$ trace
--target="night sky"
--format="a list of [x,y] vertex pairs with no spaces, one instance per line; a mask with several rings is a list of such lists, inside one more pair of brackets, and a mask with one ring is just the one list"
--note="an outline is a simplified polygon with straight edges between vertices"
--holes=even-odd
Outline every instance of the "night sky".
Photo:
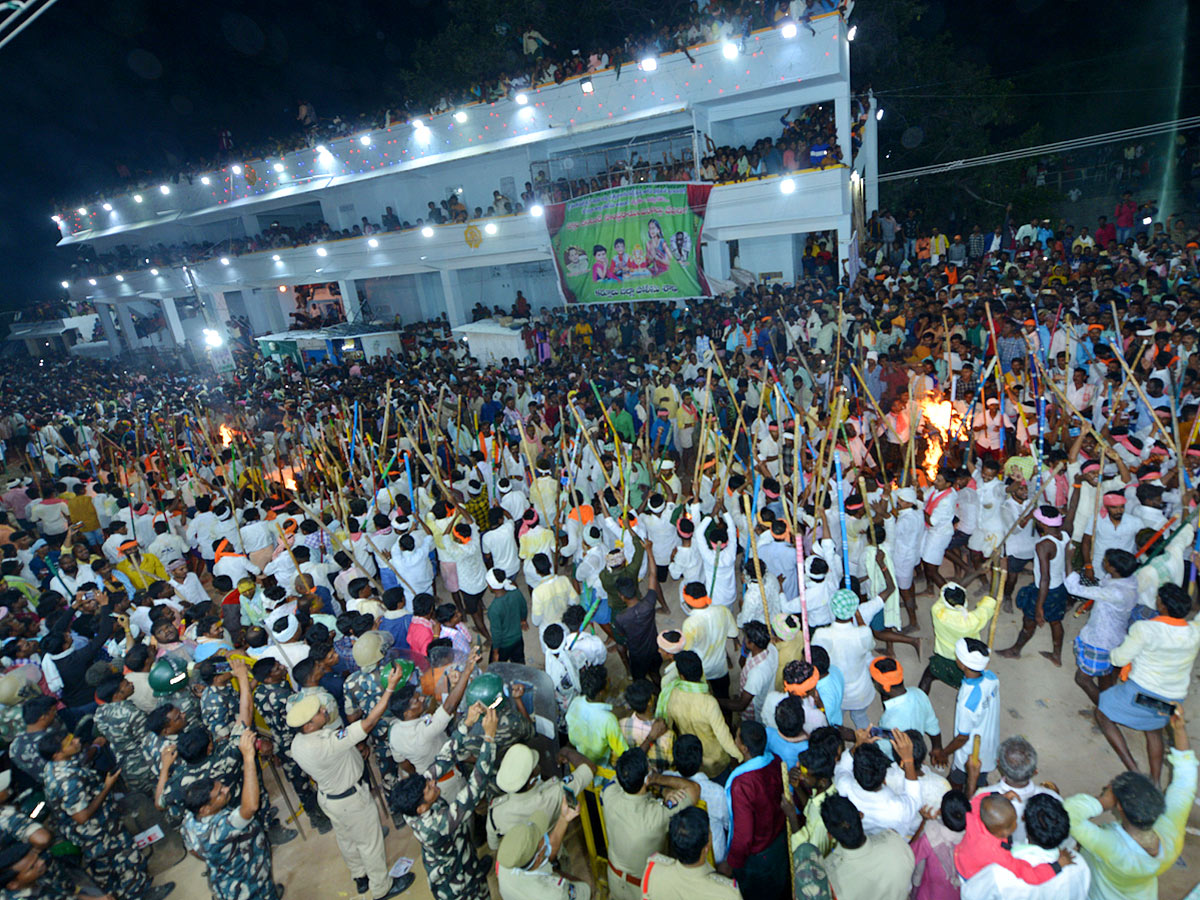
[[[175,163],[216,155],[218,130],[231,128],[236,147],[254,146],[268,136],[293,133],[298,100],[308,97],[323,117],[379,109],[390,102],[384,84],[418,39],[439,29],[439,4],[406,0],[340,0],[336,3],[288,2],[200,3],[177,0],[61,0],[0,52],[6,138],[0,148],[0,307],[17,307],[56,295],[70,255],[53,247],[59,235],[50,220],[56,202],[74,204],[118,183],[117,166],[169,173]],[[1187,18],[1186,0],[1160,0],[1133,8],[1126,1],[959,0],[953,3],[931,2],[921,27],[950,33],[964,57],[988,62],[998,75],[1014,78],[1030,123],[1040,121],[1047,141],[1200,113],[1191,97],[1200,78],[1194,35],[1200,27],[1200,9]],[[930,104],[954,85],[928,87]],[[1183,106],[1175,104],[1180,71],[1185,85]]]

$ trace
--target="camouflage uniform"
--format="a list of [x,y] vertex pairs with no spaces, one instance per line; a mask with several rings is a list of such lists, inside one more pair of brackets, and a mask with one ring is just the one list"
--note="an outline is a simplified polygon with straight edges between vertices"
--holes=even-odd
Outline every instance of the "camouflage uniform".
[[183,824],[182,835],[185,846],[204,860],[208,867],[207,876],[212,896],[221,900],[277,900],[269,842],[258,816],[248,821],[242,818],[237,807],[228,807],[203,819],[188,811]]
[[253,695],[255,707],[271,732],[277,758],[285,776],[292,785],[302,805],[315,825],[319,825],[327,818],[319,806],[315,790],[310,779],[287,753],[296,731],[286,724],[286,709],[291,690],[287,683],[273,684],[255,684]]
[[[364,718],[381,699],[383,692],[379,670],[375,668],[371,671],[357,670],[346,677],[343,686],[345,711],[348,718],[357,713]],[[385,796],[397,782],[398,766],[389,752],[387,738],[391,725],[396,719],[386,713],[379,725],[368,736],[368,742],[372,746],[382,774]]]
[[[510,747],[518,743],[527,744],[536,736],[532,720],[515,709],[515,702],[507,699],[497,709],[499,721],[495,738],[495,758],[501,760]],[[464,736],[460,758],[478,756],[484,744],[481,724],[476,723],[470,734]],[[497,797],[503,793],[493,780],[487,785],[488,797]]]
[[201,723],[201,711],[200,702],[189,686],[169,694],[156,698],[156,706],[173,705],[179,708],[185,715],[189,725]]
[[232,685],[218,686],[211,685],[206,687],[200,699],[200,711],[201,721],[215,741],[227,738],[232,734],[240,709],[240,697],[237,690]]
[[235,741],[214,741],[213,749],[207,756],[195,763],[189,763],[180,758],[174,763],[161,796],[161,803],[164,808],[182,819],[186,811],[184,804],[184,795],[188,786],[205,777],[209,777],[230,787],[230,805],[237,806],[240,802],[243,758]]
[[12,706],[0,705],[0,744],[7,745],[25,728],[21,706],[17,704]]
[[[75,882],[71,875],[66,871],[60,861],[47,850],[41,854],[47,866],[46,871],[33,886],[41,890],[28,894],[17,893],[12,896],[25,897],[69,897],[75,895]],[[5,844],[18,841],[29,841],[32,836],[43,828],[40,823],[28,817],[22,810],[11,804],[0,805],[0,842]],[[0,900],[8,896],[0,889]]]
[[122,776],[130,789],[152,796],[156,783],[159,764],[151,766],[144,752],[147,736],[160,740],[157,735],[148,732],[146,725],[146,715],[129,700],[123,700],[102,704],[94,714],[94,723],[97,731],[106,738],[114,753],[122,770]]
[[119,900],[136,900],[146,894],[151,886],[144,861],[131,836],[122,828],[115,803],[106,800],[88,822],[79,825],[71,816],[86,809],[104,787],[100,777],[83,764],[79,756],[70,759],[46,762],[42,774],[47,802],[59,812],[59,834],[80,848],[86,870],[101,890],[110,893]]
[[33,732],[22,732],[15,737],[9,747],[9,753],[12,764],[26,773],[40,785],[45,761],[38,752],[37,745],[46,734],[51,734],[60,740],[68,734],[65,726],[57,717],[45,731]]
[[422,849],[422,858],[434,900],[490,900],[487,876],[487,868],[476,852],[471,830],[473,812],[494,776],[499,745],[499,732],[495,744],[479,738],[475,742],[460,724],[453,737],[443,748],[426,774],[437,780],[452,768],[456,760],[465,756],[468,742],[479,743],[476,764],[466,786],[453,798],[441,797],[423,814],[405,817]]

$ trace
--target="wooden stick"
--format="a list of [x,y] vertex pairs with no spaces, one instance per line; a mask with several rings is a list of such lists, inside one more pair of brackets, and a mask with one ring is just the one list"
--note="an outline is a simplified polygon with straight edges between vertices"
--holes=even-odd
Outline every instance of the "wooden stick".
[[[1004,591],[1008,574],[1006,566],[1000,570],[1000,577],[998,589],[994,596],[996,600],[996,605],[990,626],[987,644],[990,651],[994,644],[1000,610],[1004,595]],[[993,561],[993,569],[996,564]]]
[[1149,402],[1148,398],[1133,372],[1121,354],[1114,354],[1119,362],[1126,371],[1127,380],[1131,382],[1151,416],[1152,421],[1169,447],[1173,448],[1177,460],[1182,460],[1180,449],[1174,438],[1170,435],[1159,419],[1154,408]]
[[[711,402],[711,382],[712,368],[710,364],[706,370],[706,376],[704,394],[704,407],[701,418],[700,441],[695,444],[697,453],[692,482],[693,491],[698,490],[703,460],[706,454],[707,427]],[[1196,418],[1200,421],[1200,417]]]
[[749,497],[743,492],[742,497],[744,513],[746,517],[750,534],[750,542],[764,615],[764,623],[772,634],[773,629],[766,597],[765,586],[763,580],[763,572],[757,548],[757,530],[754,522],[751,518],[751,505]]

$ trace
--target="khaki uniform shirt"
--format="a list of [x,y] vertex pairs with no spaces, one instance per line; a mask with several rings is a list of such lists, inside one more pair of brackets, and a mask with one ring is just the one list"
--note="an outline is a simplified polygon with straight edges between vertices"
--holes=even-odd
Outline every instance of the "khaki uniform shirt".
[[668,856],[656,853],[650,857],[644,875],[642,889],[646,900],[740,900],[740,892],[731,879],[719,874],[706,862],[698,866],[685,866]]
[[291,744],[289,755],[316,783],[318,790],[327,795],[340,794],[354,787],[363,775],[363,759],[355,746],[368,737],[359,721],[348,726],[335,730],[323,729],[310,733],[297,733]]
[[[560,779],[552,779],[538,784],[522,792],[505,794],[493,800],[487,816],[487,839],[489,848],[495,851],[498,847],[500,839],[514,827],[529,822],[536,811],[543,812],[549,823],[549,828],[553,828],[558,819],[564,792],[564,785]],[[594,774],[591,767],[584,765],[574,770],[567,788],[577,798],[592,781]]]
[[536,870],[527,870],[497,866],[497,883],[502,900],[590,900],[590,888],[586,883],[569,881],[556,874],[548,862],[544,862]]
[[649,793],[630,795],[616,782],[607,786],[602,795],[602,807],[608,846],[610,896],[615,900],[640,899],[640,889],[610,870],[615,867],[619,872],[638,879],[644,871],[648,859],[652,854],[662,852],[666,844],[670,817],[690,805],[690,800],[670,810],[660,801]]

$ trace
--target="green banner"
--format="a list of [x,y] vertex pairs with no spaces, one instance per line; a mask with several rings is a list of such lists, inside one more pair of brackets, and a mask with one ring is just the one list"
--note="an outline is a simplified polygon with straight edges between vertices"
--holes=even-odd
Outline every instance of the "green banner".
[[712,296],[699,263],[699,245],[710,184],[661,183],[626,186],[599,191],[563,203],[546,206],[545,214],[563,298],[568,303],[626,302],[649,300],[686,300]]

